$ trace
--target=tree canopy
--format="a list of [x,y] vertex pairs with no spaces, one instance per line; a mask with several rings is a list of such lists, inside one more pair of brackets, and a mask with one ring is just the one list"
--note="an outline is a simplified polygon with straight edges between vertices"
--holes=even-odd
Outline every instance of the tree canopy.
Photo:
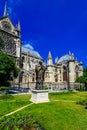
[[13,80],[13,78],[17,77],[19,72],[19,70],[16,66],[15,59],[14,58],[9,56],[5,53],[1,51],[0,52],[0,85],[1,85],[11,80]]
[[85,83],[86,86],[87,84],[87,67],[85,68],[84,68],[83,72],[83,76],[78,77],[76,80],[76,82]]
[[0,37],[0,48],[3,44],[3,40],[1,36]]

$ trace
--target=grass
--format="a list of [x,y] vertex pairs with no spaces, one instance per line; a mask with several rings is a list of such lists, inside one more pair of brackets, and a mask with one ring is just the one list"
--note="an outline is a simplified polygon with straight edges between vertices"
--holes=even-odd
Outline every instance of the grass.
[[[84,99],[87,99],[87,93],[85,92],[79,92],[75,93],[69,92],[67,93],[51,93],[50,92],[49,97],[51,101],[52,102],[39,104],[34,104],[24,109],[17,113],[18,114],[24,114],[24,116],[27,112],[27,114],[33,116],[34,119],[39,122],[41,126],[42,126],[47,130],[87,130],[87,109],[84,108],[86,107],[79,104],[75,103]],[[7,103],[6,102],[5,100],[7,100],[10,104],[10,101],[16,100],[17,101],[22,105],[25,105],[20,103],[24,103],[24,100],[26,104],[29,103],[29,95],[22,95],[20,96],[14,96],[12,100],[10,99],[3,99],[3,102]],[[4,106],[7,107],[8,107],[8,104]],[[0,112],[2,111],[2,107],[1,107],[1,111]],[[73,101],[75,102],[72,102]],[[1,103],[0,105],[1,106]],[[15,106],[16,108],[16,105]],[[4,107],[3,108],[4,110]],[[7,110],[8,112],[8,109]]]
[[66,92],[64,93],[50,93],[49,96],[51,100],[58,100],[56,99],[61,100],[67,100],[65,101],[69,100],[76,101],[84,98],[87,97],[87,93],[83,92],[85,93],[79,92]]
[[13,111],[18,109],[19,108],[24,106],[30,103],[29,98],[30,100],[30,95],[18,95],[14,96],[8,95],[0,95],[0,117]]
[[33,115],[35,119],[35,120],[39,121],[40,124],[47,130],[87,130],[87,110],[80,106],[81,105],[77,105],[74,103],[63,102],[59,101],[61,102],[53,102],[41,104],[33,105],[28,108],[27,108],[22,111],[19,112],[22,113],[28,113],[29,115]]

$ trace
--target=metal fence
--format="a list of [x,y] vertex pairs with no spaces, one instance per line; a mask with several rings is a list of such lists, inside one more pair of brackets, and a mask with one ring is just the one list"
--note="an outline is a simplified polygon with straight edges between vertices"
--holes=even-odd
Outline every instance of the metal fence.
[[[49,91],[56,91],[69,90],[67,89],[74,90],[72,89],[78,90],[82,87],[83,89],[85,87],[83,83],[71,83],[73,82],[67,83],[62,83],[48,82],[44,82],[43,86],[46,88],[48,88]],[[36,83],[37,82],[27,82],[29,83],[24,83],[20,84],[20,86],[19,88],[19,84],[12,84],[12,88],[18,90],[16,89],[23,91],[21,90],[27,91],[28,90],[35,89]]]

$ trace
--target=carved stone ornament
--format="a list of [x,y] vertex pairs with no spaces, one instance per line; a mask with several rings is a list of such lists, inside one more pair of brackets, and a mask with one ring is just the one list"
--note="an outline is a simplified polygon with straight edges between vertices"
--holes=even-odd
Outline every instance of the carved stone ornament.
[[12,28],[11,27],[10,23],[6,21],[2,21],[2,25],[3,29],[7,31],[11,31]]

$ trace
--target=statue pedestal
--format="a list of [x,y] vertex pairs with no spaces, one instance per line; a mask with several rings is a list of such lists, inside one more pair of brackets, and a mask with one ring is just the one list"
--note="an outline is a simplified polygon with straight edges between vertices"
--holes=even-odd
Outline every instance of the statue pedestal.
[[30,101],[32,101],[34,103],[38,103],[49,102],[48,94],[48,90],[32,90],[32,96]]

